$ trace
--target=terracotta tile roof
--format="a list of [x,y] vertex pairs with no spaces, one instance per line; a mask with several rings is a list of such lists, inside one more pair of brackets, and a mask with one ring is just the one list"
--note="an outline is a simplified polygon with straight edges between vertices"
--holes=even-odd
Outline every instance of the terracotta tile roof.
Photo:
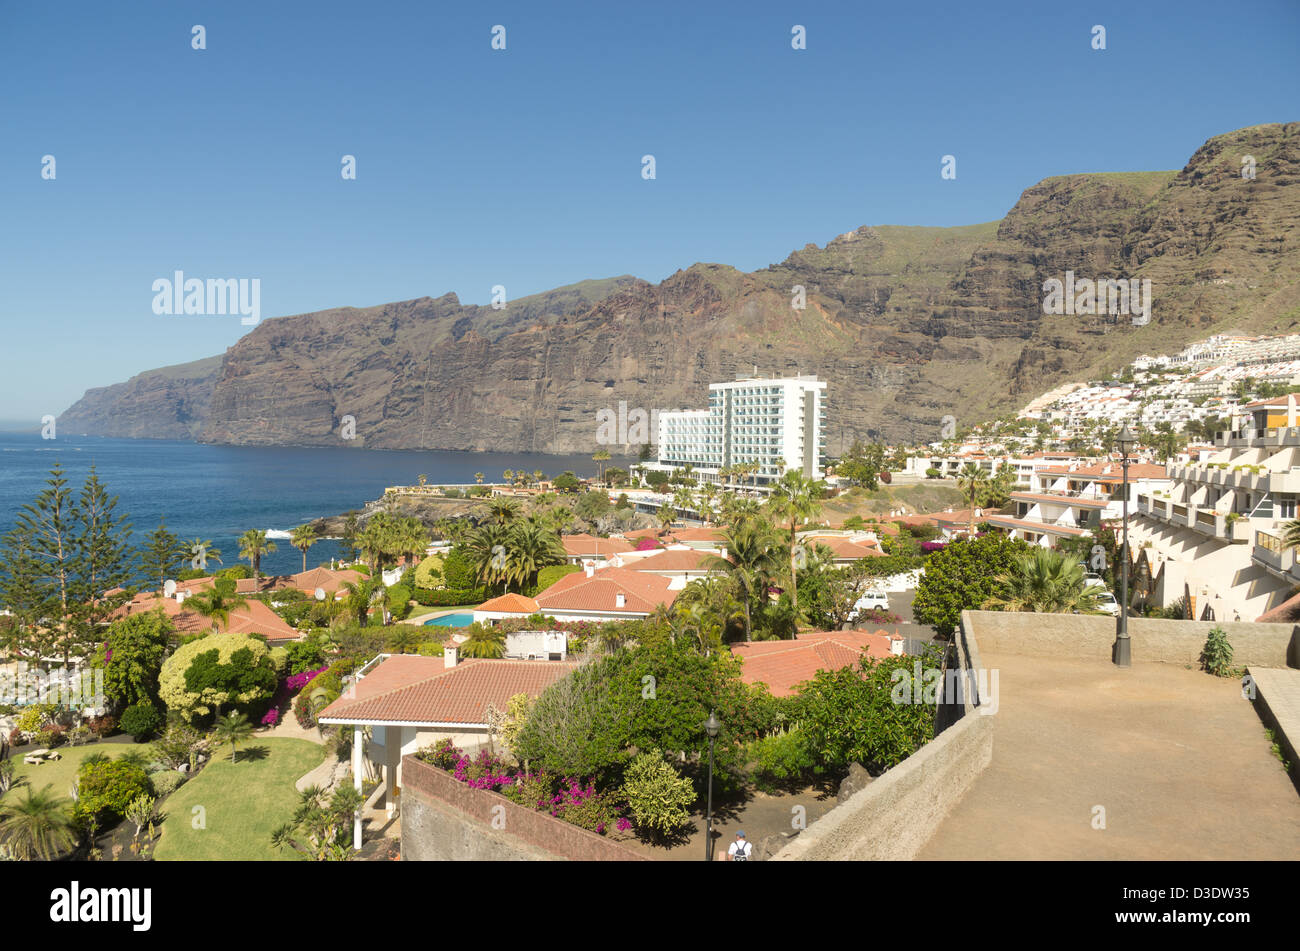
[[474,610],[492,612],[521,612],[529,614],[536,613],[539,607],[538,602],[532,598],[527,597],[517,593],[508,593],[488,600],[480,605]]
[[485,723],[488,705],[504,711],[510,697],[520,693],[536,696],[579,665],[572,662],[465,659],[449,670],[442,659],[403,654],[390,656],[321,712],[320,719],[347,722],[389,722],[478,725]]
[[[595,571],[591,578],[584,572],[576,572],[562,578],[535,598],[540,609],[546,612],[567,611],[640,614],[649,614],[660,604],[671,604],[678,592],[668,590],[669,578],[626,568],[607,567]],[[625,606],[618,608],[616,596],[620,593],[625,594]]]
[[609,538],[602,538],[583,533],[562,536],[561,540],[566,551],[571,556],[593,556],[597,555],[606,556],[633,550],[635,546],[624,538],[613,537]]
[[[1122,462],[1117,460],[1106,464],[1099,463],[1089,466],[1081,466],[1072,470],[1068,468],[1039,468],[1038,475],[1065,476],[1107,482],[1123,482]],[[1146,479],[1162,479],[1167,477],[1166,466],[1157,464],[1129,462],[1129,480]]]
[[984,520],[992,525],[1005,528],[1017,528],[1030,530],[1040,533],[1078,537],[1088,536],[1092,534],[1089,530],[1068,526],[1059,525],[998,515],[990,515]]
[[850,558],[854,559],[883,556],[883,552],[877,547],[864,543],[855,542],[841,536],[805,536],[803,540],[804,544],[810,546],[823,545],[831,549],[838,559]]
[[678,541],[715,542],[722,543],[724,530],[719,528],[694,527],[675,530],[672,534]]
[[1290,623],[1300,619],[1300,594],[1297,594],[1255,619],[1255,623]]
[[[289,625],[270,608],[260,601],[250,600],[243,606],[231,610],[228,624],[218,624],[221,632],[262,634],[271,640],[297,639],[301,633]],[[135,599],[123,605],[114,613],[114,617],[123,617],[149,611],[161,607],[180,633],[202,633],[212,630],[213,621],[172,598],[161,597],[151,593],[138,595]],[[197,591],[205,590],[200,586]]]
[[1009,497],[1014,500],[1023,501],[1038,501],[1054,503],[1070,506],[1076,506],[1101,509],[1109,505],[1108,500],[1099,499],[1081,498],[1064,495],[1045,493],[1013,492]]
[[680,549],[667,549],[627,563],[628,570],[649,572],[670,571],[680,572],[706,570],[706,561],[717,556],[712,553],[695,549],[686,550]]
[[857,663],[864,649],[870,657],[892,657],[892,644],[901,637],[882,630],[872,632],[854,631],[804,632],[793,640],[753,642],[732,645],[732,652],[743,659],[742,680],[747,683],[765,683],[774,697],[793,695],[797,685],[813,678],[819,670],[835,670]]
[[336,594],[347,583],[358,584],[364,577],[360,572],[349,569],[334,570],[320,566],[294,575],[288,579],[292,586],[309,594],[314,593],[316,588],[322,588],[328,594]]

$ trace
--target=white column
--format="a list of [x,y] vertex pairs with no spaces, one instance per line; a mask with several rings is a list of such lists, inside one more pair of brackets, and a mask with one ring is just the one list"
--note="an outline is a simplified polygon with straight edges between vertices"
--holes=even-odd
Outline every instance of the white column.
[[[364,742],[362,728],[359,724],[354,729],[352,757],[352,767],[354,787],[359,794],[362,790],[363,762],[363,746]],[[354,815],[354,849],[359,850],[362,846],[362,830],[361,811],[359,806]]]

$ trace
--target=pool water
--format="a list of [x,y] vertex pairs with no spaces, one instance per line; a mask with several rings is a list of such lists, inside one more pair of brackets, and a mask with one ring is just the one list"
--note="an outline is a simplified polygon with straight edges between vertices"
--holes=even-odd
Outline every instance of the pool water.
[[424,626],[466,627],[471,625],[474,620],[473,614],[465,613],[455,613],[434,618],[424,622]]

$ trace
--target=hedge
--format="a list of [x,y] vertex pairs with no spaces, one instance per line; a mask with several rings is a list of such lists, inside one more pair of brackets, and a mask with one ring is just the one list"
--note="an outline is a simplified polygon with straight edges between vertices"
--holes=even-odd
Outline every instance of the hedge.
[[421,605],[437,607],[446,606],[456,606],[470,604],[478,604],[488,600],[490,594],[481,589],[427,589],[418,587],[413,590],[414,600]]

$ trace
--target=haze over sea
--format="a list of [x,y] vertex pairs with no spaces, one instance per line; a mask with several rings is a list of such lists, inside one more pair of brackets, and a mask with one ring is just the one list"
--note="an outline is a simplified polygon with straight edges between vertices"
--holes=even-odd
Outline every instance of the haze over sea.
[[[185,541],[209,538],[221,553],[225,567],[239,563],[236,537],[251,528],[273,531],[277,550],[263,561],[263,572],[289,573],[301,570],[301,554],[280,534],[311,519],[340,514],[380,497],[387,485],[414,484],[423,473],[431,484],[473,483],[476,471],[485,473],[485,482],[501,480],[504,469],[541,470],[551,476],[570,469],[581,476],[594,475],[595,464],[590,457],[418,450],[392,451],[328,448],[219,446],[157,440],[136,440],[60,435],[54,440],[43,440],[38,433],[0,433],[0,531],[9,531],[24,504],[29,504],[44,487],[50,468],[59,461],[76,495],[92,463],[111,494],[119,496],[118,511],[130,516],[137,547],[164,516],[168,529]],[[308,552],[309,568],[338,554],[337,543],[325,539]]]

